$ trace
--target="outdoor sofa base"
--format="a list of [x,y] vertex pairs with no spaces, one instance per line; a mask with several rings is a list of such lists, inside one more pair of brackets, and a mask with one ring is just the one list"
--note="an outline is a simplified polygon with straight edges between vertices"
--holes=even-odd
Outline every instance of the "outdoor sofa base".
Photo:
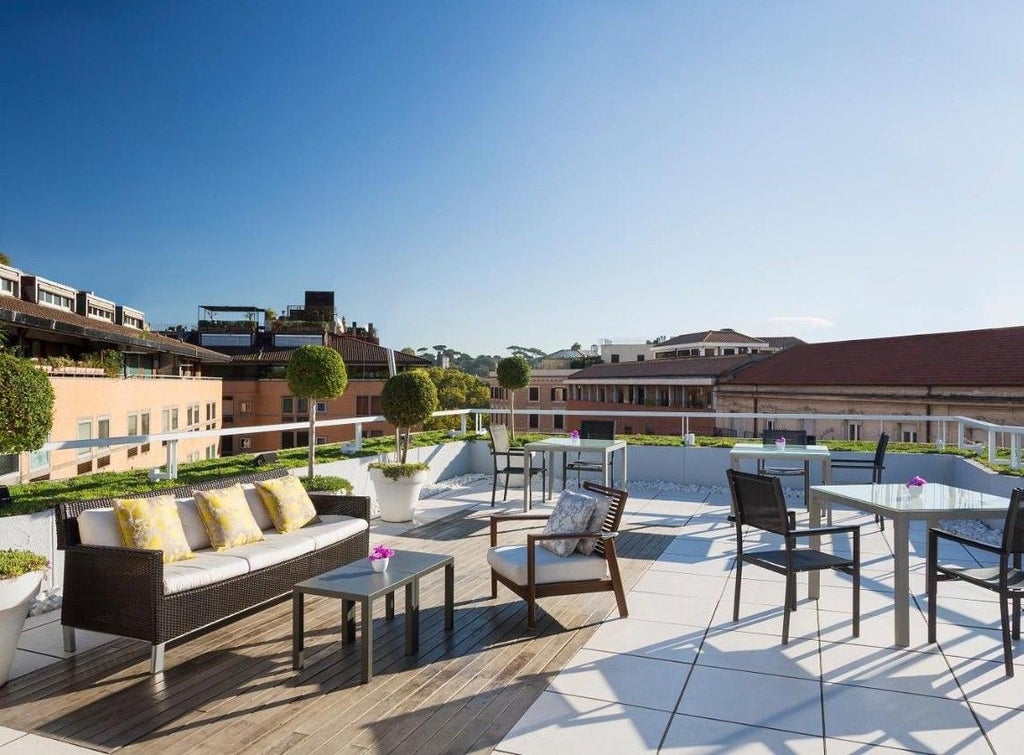
[[[63,626],[65,650],[72,653],[75,648],[74,629],[84,629],[151,642],[151,672],[162,672],[165,644],[289,594],[296,583],[368,556],[369,548],[369,528],[311,552],[208,585],[164,595],[162,552],[80,544],[76,516],[86,509],[111,507],[112,499],[57,504],[58,546],[65,551],[64,585],[61,622]],[[370,503],[368,497],[310,493],[310,497],[320,515],[341,515],[370,520]],[[189,496],[194,489],[218,487],[283,476],[288,470],[274,470],[183,489],[158,491],[153,494],[175,493],[176,497]]]

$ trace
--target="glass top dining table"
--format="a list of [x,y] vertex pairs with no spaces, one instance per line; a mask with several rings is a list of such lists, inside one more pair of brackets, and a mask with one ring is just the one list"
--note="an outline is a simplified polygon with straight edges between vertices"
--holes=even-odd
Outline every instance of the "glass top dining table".
[[[910,521],[921,520],[932,523],[949,519],[980,519],[1003,518],[1010,504],[1007,497],[936,483],[927,483],[919,496],[912,495],[904,483],[891,484],[815,485],[810,488],[809,511],[809,523],[812,528],[820,525],[822,512],[836,504],[891,519],[893,523],[894,582],[895,646],[906,647],[910,644],[909,629],[909,614],[912,597],[909,584]],[[817,598],[819,594],[819,574],[812,571],[809,576],[809,598]],[[811,538],[811,547],[818,547],[817,538]]]
[[[590,455],[600,455],[602,460],[603,484],[609,487],[611,483],[609,471],[611,467],[612,456],[617,450],[621,455],[622,485],[624,489],[627,481],[627,444],[625,440],[592,439],[581,439],[576,440],[566,437],[550,437],[542,440],[525,443],[523,448],[527,454],[536,453],[547,453],[547,492],[549,499],[552,495],[554,476],[554,453],[564,454],[575,453]],[[529,511],[532,506],[531,482],[532,478],[531,465],[528,459],[524,465],[525,470],[523,511]]]

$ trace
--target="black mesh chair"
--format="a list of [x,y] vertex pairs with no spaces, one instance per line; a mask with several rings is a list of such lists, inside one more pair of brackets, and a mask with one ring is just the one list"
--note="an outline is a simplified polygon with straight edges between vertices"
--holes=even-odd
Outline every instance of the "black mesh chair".
[[[1014,676],[1011,639],[1020,640],[1021,599],[1024,595],[1024,573],[1021,569],[1021,557],[1024,550],[1024,518],[1018,515],[1024,496],[1024,489],[1013,490],[1005,520],[1002,541],[998,546],[992,545],[937,528],[929,529],[926,572],[928,603],[928,643],[936,643],[937,595],[937,581],[959,580],[998,594],[999,598],[1005,672],[1008,677]],[[938,545],[940,540],[946,540],[999,556],[998,566],[971,567],[947,566],[938,564]]]
[[[796,575],[802,572],[835,569],[851,575],[853,580],[853,637],[859,636],[860,590],[860,541],[858,525],[850,525],[795,529],[795,516],[786,509],[780,481],[777,477],[746,473],[730,469],[726,472],[736,511],[735,523],[737,552],[736,563],[733,621],[738,622],[743,564],[752,564],[785,576],[786,580],[782,643],[788,644],[790,613],[796,610]],[[796,548],[796,541],[802,537],[849,533],[852,540],[852,557],[846,557],[808,548]],[[784,549],[743,551],[743,526],[749,526],[779,535],[784,539]]]
[[7,486],[0,486],[0,507],[5,507],[13,505],[13,499]]
[[[577,488],[581,483],[581,474],[585,472],[603,474],[603,463],[585,460],[582,454],[577,454],[575,460],[569,461],[569,454],[563,454],[563,463],[562,484],[564,490],[567,479],[567,472],[576,471],[577,475]],[[615,440],[615,421],[591,420],[582,420],[580,427],[580,439],[592,439]],[[610,483],[614,478],[614,459],[611,459],[611,465],[609,471]]]
[[[807,433],[802,430],[789,430],[773,429],[762,431],[762,443],[767,446],[773,445],[779,438],[784,438],[787,444],[807,446]],[[780,466],[770,464],[772,460],[758,459],[757,470],[759,474],[769,475],[778,477],[789,476],[807,477],[806,466],[803,462],[797,467],[784,465]],[[808,503],[805,499],[805,508]]]
[[[871,471],[871,483],[876,484],[882,483],[882,473],[884,469],[884,460],[890,435],[882,433],[877,442],[873,459],[869,460],[863,459],[836,459],[831,462],[831,469],[851,469],[867,471]],[[884,531],[884,520],[880,515],[875,515],[875,520]]]
[[[510,475],[515,474],[523,475],[524,479],[523,484],[526,485],[525,451],[521,448],[511,448],[507,428],[503,425],[490,425],[489,430],[491,438],[491,450],[493,466],[492,507],[495,503],[499,475],[504,474],[505,478],[504,483],[503,501],[507,500]],[[538,454],[542,460],[540,466],[535,466],[531,463],[530,470],[531,474],[541,473],[542,489],[542,501],[546,496],[546,464],[543,454]]]

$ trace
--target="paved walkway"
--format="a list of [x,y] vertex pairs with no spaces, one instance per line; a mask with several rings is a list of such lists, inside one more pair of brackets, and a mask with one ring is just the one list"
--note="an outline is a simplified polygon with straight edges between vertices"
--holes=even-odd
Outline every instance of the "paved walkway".
[[[740,622],[731,622],[734,531],[725,520],[728,499],[726,490],[641,483],[631,483],[628,515],[633,523],[677,526],[679,535],[628,594],[629,619],[610,618],[566,666],[495,751],[507,753],[546,753],[584,749],[592,753],[701,752],[949,752],[1016,753],[1024,736],[1024,672],[1009,680],[1003,674],[996,602],[961,585],[940,584],[940,644],[927,646],[923,595],[924,527],[913,530],[912,583],[916,605],[911,617],[911,648],[893,648],[891,529],[882,534],[868,517],[862,517],[863,572],[861,637],[851,637],[849,579],[841,574],[823,576],[822,598],[815,603],[802,597],[792,623],[790,644],[781,646],[782,580],[752,566],[745,569]],[[18,670],[32,670],[26,664],[61,657],[59,621],[41,616],[24,635]],[[53,740],[0,728],[0,753],[90,752]],[[425,518],[448,515],[452,505],[441,496],[421,502]],[[476,482],[477,500],[489,502],[489,480]],[[386,536],[402,525],[374,524],[374,535]],[[966,558],[966,553],[951,551],[943,557]]]

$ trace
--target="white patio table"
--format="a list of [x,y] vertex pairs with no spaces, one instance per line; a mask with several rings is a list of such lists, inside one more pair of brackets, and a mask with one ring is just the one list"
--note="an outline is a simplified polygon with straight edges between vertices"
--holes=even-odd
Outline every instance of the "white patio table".
[[[812,528],[820,526],[823,508],[836,504],[888,518],[893,520],[895,639],[895,646],[906,647],[910,644],[909,631],[909,607],[912,600],[909,583],[909,554],[910,540],[909,525],[912,520],[921,520],[932,523],[945,519],[971,519],[1004,518],[1009,505],[1009,498],[936,483],[927,483],[919,497],[911,496],[905,483],[891,484],[827,485],[812,485],[809,503],[809,523]],[[810,572],[808,596],[813,599],[819,596],[820,578],[818,572]],[[811,537],[810,547],[817,548],[821,537]]]
[[783,460],[802,461],[804,468],[804,484],[805,502],[809,501],[810,479],[810,462],[815,461],[819,462],[822,481],[826,484],[831,483],[831,457],[829,449],[822,445],[802,445],[786,444],[785,448],[780,448],[773,444],[749,443],[738,443],[730,450],[730,467],[735,470],[740,470],[742,461],[746,459],[759,460]]
[[567,437],[554,437],[523,444],[527,458],[524,464],[525,473],[523,511],[529,511],[532,506],[532,492],[531,488],[532,472],[529,458],[532,453],[547,453],[547,472],[548,476],[547,495],[551,499],[554,482],[554,454],[559,453],[563,454],[574,453],[596,455],[600,454],[602,458],[603,484],[608,487],[611,483],[609,473],[613,453],[617,451],[621,452],[622,485],[624,489],[627,481],[627,444],[625,440],[591,439],[581,439],[574,441]]

